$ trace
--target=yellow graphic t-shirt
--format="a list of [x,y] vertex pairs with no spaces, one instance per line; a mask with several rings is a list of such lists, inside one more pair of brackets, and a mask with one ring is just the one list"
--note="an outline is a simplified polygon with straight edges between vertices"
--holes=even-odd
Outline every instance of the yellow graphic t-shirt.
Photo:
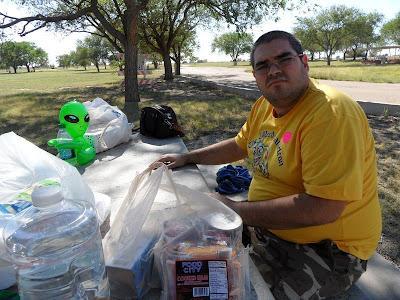
[[374,253],[381,234],[381,213],[377,193],[377,176],[374,140],[366,117],[360,106],[346,95],[330,87],[322,85],[310,80],[309,87],[305,94],[287,114],[279,118],[273,116],[273,108],[263,96],[256,101],[246,122],[236,137],[236,142],[241,148],[246,150],[253,170],[253,178],[249,190],[249,201],[268,200],[299,193],[303,193],[327,199],[349,202],[341,215],[334,223],[287,230],[270,230],[282,239],[298,243],[314,243],[326,239],[333,240],[341,250],[366,260]]

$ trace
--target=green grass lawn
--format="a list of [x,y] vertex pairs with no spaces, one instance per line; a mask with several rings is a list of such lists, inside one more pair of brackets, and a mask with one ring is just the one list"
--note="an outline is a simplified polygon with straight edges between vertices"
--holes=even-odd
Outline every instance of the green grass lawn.
[[[309,61],[310,69],[310,76],[317,79],[322,79],[346,81],[357,81],[381,83],[400,83],[400,65],[386,64],[388,65],[365,65],[358,61],[352,62],[354,61],[332,61],[331,66],[327,66],[326,61]],[[200,63],[189,65],[195,67],[234,67],[232,62],[217,62],[213,63]],[[252,69],[248,62],[239,62],[237,67],[245,68],[250,73]]]
[[310,62],[310,76],[314,78],[323,79],[349,81],[357,81],[381,83],[400,83],[400,65],[389,64],[385,65],[365,65],[360,62],[340,61],[334,61],[331,66],[327,66],[325,62],[317,61],[319,62]]
[[86,70],[72,68],[67,70],[61,69],[47,69],[29,73],[19,70],[17,74],[9,74],[4,71],[0,73],[0,84],[1,82],[0,96],[15,94],[39,93],[63,91],[80,88],[84,88],[101,85],[103,86],[107,86],[121,82],[123,77],[117,76],[115,69],[101,70],[100,74],[94,69],[90,69]]

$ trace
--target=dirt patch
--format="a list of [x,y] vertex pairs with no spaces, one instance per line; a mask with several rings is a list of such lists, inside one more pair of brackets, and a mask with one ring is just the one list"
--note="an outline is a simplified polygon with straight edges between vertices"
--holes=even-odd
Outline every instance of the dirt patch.
[[381,241],[377,251],[386,258],[392,261],[397,265],[400,266],[400,172],[400,118],[389,116],[375,116],[369,115],[368,118],[374,135],[377,155],[378,175],[378,192],[383,215],[383,229]]
[[161,79],[157,79],[152,81],[148,84],[140,86],[141,102],[150,101],[159,101],[168,100],[172,98],[175,100],[188,100],[191,98],[206,100],[217,100],[223,97],[227,97],[226,93],[216,87],[211,89],[209,85],[198,84],[194,84],[183,78],[176,78],[171,83]]

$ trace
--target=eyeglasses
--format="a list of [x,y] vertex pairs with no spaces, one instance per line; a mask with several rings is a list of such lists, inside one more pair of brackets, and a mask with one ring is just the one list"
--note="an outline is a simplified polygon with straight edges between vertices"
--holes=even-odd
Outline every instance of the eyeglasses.
[[280,69],[284,68],[292,64],[297,57],[301,57],[300,58],[304,56],[304,54],[300,54],[296,55],[291,55],[282,57],[274,61],[267,61],[261,62],[255,65],[254,72],[258,74],[263,74],[268,73],[273,65],[274,65]]

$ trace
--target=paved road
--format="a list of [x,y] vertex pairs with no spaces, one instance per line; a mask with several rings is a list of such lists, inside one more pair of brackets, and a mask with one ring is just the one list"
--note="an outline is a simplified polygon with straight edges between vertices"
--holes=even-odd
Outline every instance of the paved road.
[[[319,80],[320,81],[335,87],[351,96],[356,100],[360,101],[391,104],[400,105],[400,84],[376,83],[372,83],[348,81]],[[257,89],[254,79],[251,73],[245,72],[244,68],[207,67],[194,67],[182,66],[182,74],[194,76],[202,78],[206,77],[207,80],[228,85],[239,87],[252,88]]]

